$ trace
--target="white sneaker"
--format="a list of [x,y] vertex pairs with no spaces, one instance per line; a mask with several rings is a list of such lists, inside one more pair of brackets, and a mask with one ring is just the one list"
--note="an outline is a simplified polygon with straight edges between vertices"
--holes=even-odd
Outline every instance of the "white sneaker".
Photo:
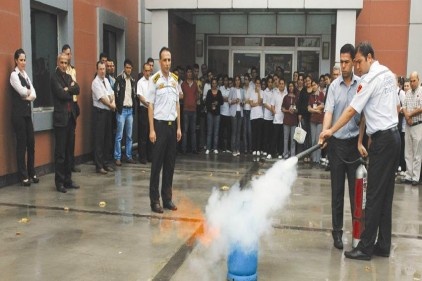
[[401,175],[399,176],[405,176],[406,174],[406,172],[405,171],[401,171],[399,174]]
[[237,156],[237,153],[235,152],[232,153],[233,156]]
[[267,156],[267,152],[263,152],[263,154],[262,152],[263,156]]
[[253,151],[252,154],[253,156],[257,155],[257,151]]
[[272,158],[271,154],[268,154],[266,158],[268,159],[272,159]]
[[256,155],[259,156],[260,156],[260,151],[257,151]]
[[283,158],[281,154],[280,156],[279,154],[278,159],[282,159]]
[[213,152],[214,154],[218,154],[218,150],[216,148]]
[[206,151],[205,151],[206,156],[207,155],[211,152],[207,149]]

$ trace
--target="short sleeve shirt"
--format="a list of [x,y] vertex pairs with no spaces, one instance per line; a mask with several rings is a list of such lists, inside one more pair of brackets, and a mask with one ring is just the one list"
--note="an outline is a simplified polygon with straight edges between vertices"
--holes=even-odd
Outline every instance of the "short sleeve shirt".
[[[353,75],[351,83],[348,87],[346,84],[342,76],[340,76],[331,83],[328,90],[325,104],[324,111],[332,113],[332,124],[335,124],[341,115],[344,111],[349,105],[356,93],[360,78],[354,75]],[[360,114],[356,114],[349,122],[335,133],[334,136],[339,139],[347,139],[355,137],[359,134],[359,128],[358,123],[360,119]]]
[[177,117],[177,109],[176,107],[179,101],[178,83],[178,79],[176,75],[170,72],[166,78],[161,71],[159,71],[151,77],[150,76],[149,83],[149,92],[148,101],[154,105],[154,119],[158,120],[169,121],[174,121]]
[[387,67],[380,65],[378,61],[375,61],[371,66],[368,73],[362,77],[355,96],[353,98],[350,105],[359,113],[363,112],[366,118],[367,134],[371,135],[380,130],[386,130],[397,126],[398,122],[397,106],[400,104],[399,98],[397,94],[397,83],[394,75]]

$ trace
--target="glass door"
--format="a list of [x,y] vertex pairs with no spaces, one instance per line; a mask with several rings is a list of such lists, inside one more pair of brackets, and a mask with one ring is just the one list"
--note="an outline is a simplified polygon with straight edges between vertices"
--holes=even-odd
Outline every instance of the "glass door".
[[265,53],[265,75],[283,72],[286,83],[292,80],[292,74],[293,56],[293,52],[289,53],[282,52],[284,53]]
[[259,76],[262,72],[260,71],[261,65],[261,52],[252,52],[248,51],[244,52],[239,52],[235,51],[237,52],[233,52],[233,75],[231,76],[240,75],[246,73],[250,73],[252,67],[256,67],[257,71],[257,75],[259,78]]

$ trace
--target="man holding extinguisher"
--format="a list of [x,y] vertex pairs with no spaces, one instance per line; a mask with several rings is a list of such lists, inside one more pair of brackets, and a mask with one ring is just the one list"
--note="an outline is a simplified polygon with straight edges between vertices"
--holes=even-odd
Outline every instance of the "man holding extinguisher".
[[[350,119],[347,124],[336,132],[328,141],[328,154],[330,161],[331,189],[332,227],[333,245],[338,249],[343,249],[342,235],[343,231],[344,196],[345,188],[345,179],[347,175],[351,213],[353,216],[354,210],[354,195],[355,175],[356,169],[359,164],[356,160],[360,157],[357,146],[358,142],[360,114],[356,114],[354,118]],[[327,93],[326,101],[324,110],[323,131],[331,128],[332,124],[336,123],[344,110],[349,106],[351,101],[356,93],[360,79],[353,72],[353,61],[355,57],[355,49],[353,45],[349,44],[345,44],[340,50],[340,59],[341,75],[332,82]]]

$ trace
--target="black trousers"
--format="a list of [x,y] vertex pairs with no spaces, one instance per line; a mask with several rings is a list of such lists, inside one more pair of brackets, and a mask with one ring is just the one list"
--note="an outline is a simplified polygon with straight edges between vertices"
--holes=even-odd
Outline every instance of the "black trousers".
[[372,255],[375,242],[384,251],[389,252],[391,245],[392,215],[392,205],[394,192],[395,178],[395,173],[398,167],[400,154],[400,136],[398,131],[387,130],[377,135],[377,137],[372,136],[372,142],[369,148],[368,181],[366,197],[365,222],[365,228],[361,235],[361,239],[357,247],[359,249],[368,255]]
[[332,225],[334,233],[342,231],[343,227],[344,200],[345,186],[345,180],[347,175],[351,211],[351,215],[353,216],[354,208],[354,202],[356,170],[359,165],[358,162],[351,164],[345,162],[352,162],[361,157],[357,148],[358,137],[347,139],[338,139],[333,137],[329,139],[328,149],[328,153],[330,161],[331,190],[332,192],[331,200],[332,218]]
[[258,118],[256,119],[252,119],[251,122],[252,145],[252,151],[261,151],[262,149],[261,142],[262,138],[263,120],[262,118]]
[[269,151],[268,152],[274,156],[283,154],[284,146],[284,139],[283,134],[284,136],[283,128],[283,124],[272,124],[272,128],[270,129],[274,132],[273,133],[272,139],[268,141],[271,142],[271,147]]
[[93,118],[95,126],[93,126],[94,132],[94,160],[97,171],[98,170],[106,167],[111,159],[110,148],[111,150],[111,121],[112,115],[110,110],[102,109],[95,107],[93,109]]
[[262,138],[261,143],[262,141],[262,150],[270,154],[272,153],[272,147],[273,139],[272,141],[273,135],[273,120],[267,120],[263,119],[263,131]]
[[74,118],[70,116],[67,126],[63,127],[54,127],[55,143],[55,183],[56,187],[64,186],[66,187],[72,185],[71,174],[71,162],[72,145],[74,142],[74,132],[76,123]]
[[231,145],[230,139],[231,133],[231,116],[227,116],[223,115],[220,114],[220,124],[219,131],[220,129],[219,136],[219,142],[218,142],[220,147],[222,151],[228,150],[232,150]]
[[152,157],[152,145],[149,139],[149,128],[148,113],[148,109],[143,106],[139,106],[138,109],[138,148],[139,160],[142,161],[151,161]]
[[[16,154],[18,173],[19,181],[32,177],[36,174],[34,166],[35,145],[34,132],[32,120],[31,116],[16,116],[12,115],[12,124],[15,131],[16,139]],[[25,156],[27,153],[27,162]]]
[[162,177],[162,182],[161,195],[163,203],[164,204],[172,200],[172,185],[177,148],[176,121],[171,121],[171,123],[164,121],[154,120],[154,127],[156,135],[156,141],[153,145],[150,181],[150,199],[151,205],[159,202],[160,197],[159,188],[159,178],[161,170],[163,170]]
[[[76,125],[76,118],[75,121],[75,125],[73,129],[73,138],[72,136],[73,143],[71,145],[70,158],[71,168],[73,169],[75,166],[75,157],[74,153],[75,147],[75,143]],[[78,116],[80,111],[79,106],[75,101],[73,104],[73,105],[78,113]]]

